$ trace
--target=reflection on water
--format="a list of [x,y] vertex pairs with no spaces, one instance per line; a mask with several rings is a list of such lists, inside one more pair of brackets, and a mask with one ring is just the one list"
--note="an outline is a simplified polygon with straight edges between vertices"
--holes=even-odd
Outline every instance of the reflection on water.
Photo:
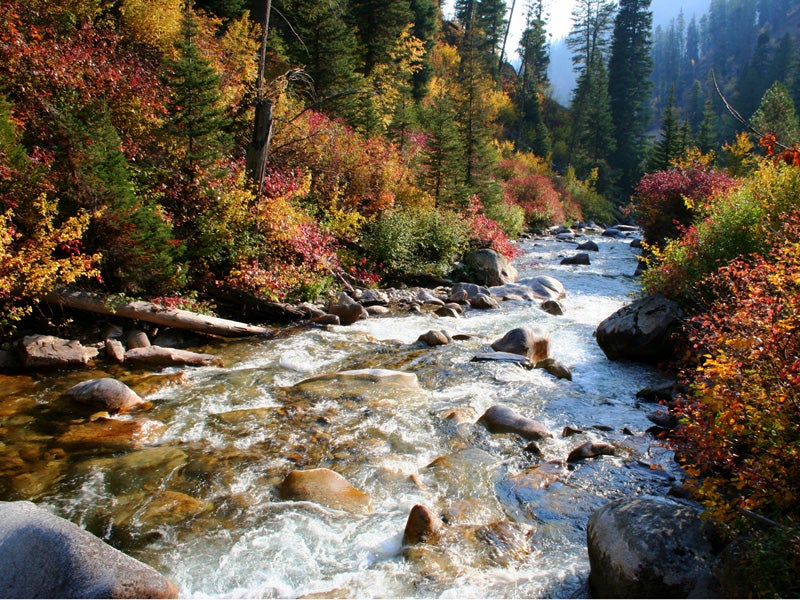
[[[645,492],[663,493],[677,474],[669,452],[643,432],[651,425],[633,397],[639,388],[665,383],[653,368],[608,362],[592,338],[596,325],[638,291],[632,275],[637,260],[624,241],[595,238],[601,248],[588,267],[559,267],[560,256],[574,253],[574,246],[544,239],[522,242],[527,254],[516,263],[523,277],[548,274],[565,283],[565,316],[549,316],[530,302],[505,302],[499,311],[467,311],[460,320],[427,314],[365,320],[352,326],[307,330],[283,338],[242,340],[206,349],[222,356],[227,367],[172,370],[146,375],[116,367],[100,372],[2,379],[6,396],[1,406],[3,499],[31,499],[72,520],[169,576],[186,596],[294,597],[314,594],[349,597],[570,597],[587,595],[586,522],[591,512],[612,498]],[[78,381],[99,376],[115,376],[144,394],[153,406],[143,417],[164,423],[163,432],[124,449],[83,442],[64,448],[66,432],[80,417],[59,404],[57,395]],[[372,513],[354,514],[309,502],[280,500],[278,486],[291,469],[321,467],[335,470],[375,500]],[[523,325],[545,326],[552,334],[551,355],[572,369],[573,381],[558,380],[544,372],[501,363],[473,363],[470,359],[507,331]],[[555,436],[537,443],[541,456],[526,448],[527,442],[514,435],[492,435],[473,422],[489,407],[500,402],[546,425]],[[416,373],[419,389],[385,388],[380,385],[292,387],[313,375],[365,368],[389,369]],[[416,503],[431,507],[447,524],[441,542],[403,553],[401,539],[409,512]],[[563,461],[571,450],[589,439],[614,444],[617,454],[567,466]],[[471,335],[468,339],[432,349],[413,343],[430,328]],[[568,437],[560,433],[568,426],[580,432]]]

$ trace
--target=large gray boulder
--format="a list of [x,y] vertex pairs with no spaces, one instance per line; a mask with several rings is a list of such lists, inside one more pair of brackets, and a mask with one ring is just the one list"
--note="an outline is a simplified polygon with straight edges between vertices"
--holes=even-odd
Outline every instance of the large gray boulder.
[[0,597],[7,598],[178,598],[178,591],[173,583],[150,567],[122,553],[76,525],[28,502],[0,502]]
[[676,303],[659,294],[654,294],[638,300],[618,310],[599,324],[596,331],[596,339],[601,348],[610,360],[629,360],[641,362],[658,362],[669,358],[674,348],[671,335],[678,327],[683,315],[681,310]]
[[465,257],[464,262],[470,270],[476,283],[487,286],[499,286],[515,282],[518,278],[519,274],[515,267],[502,255],[491,249],[486,248],[473,251]]
[[589,580],[592,596],[596,598],[707,598],[720,597],[719,583],[712,571],[714,557],[711,543],[705,535],[706,525],[694,507],[665,499],[645,496],[611,502],[594,512],[588,521],[587,537],[590,566]]

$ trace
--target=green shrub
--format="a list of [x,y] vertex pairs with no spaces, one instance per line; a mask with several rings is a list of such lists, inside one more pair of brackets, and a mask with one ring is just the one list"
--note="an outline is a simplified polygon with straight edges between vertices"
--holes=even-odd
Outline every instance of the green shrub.
[[382,264],[387,274],[396,275],[430,272],[441,275],[445,274],[458,259],[468,246],[470,233],[468,223],[456,213],[428,208],[405,208],[386,213],[371,224],[364,239],[365,246],[375,261]]

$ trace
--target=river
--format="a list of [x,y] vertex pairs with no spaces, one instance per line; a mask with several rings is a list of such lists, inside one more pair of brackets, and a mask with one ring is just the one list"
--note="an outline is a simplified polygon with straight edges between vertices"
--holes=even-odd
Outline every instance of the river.
[[[158,374],[112,366],[99,371],[4,378],[8,390],[0,414],[6,472],[15,474],[0,487],[2,500],[29,499],[82,526],[173,579],[184,597],[586,597],[589,566],[585,540],[587,520],[593,510],[613,499],[645,493],[664,495],[679,473],[671,452],[648,433],[650,405],[638,405],[635,395],[643,387],[658,387],[669,382],[653,367],[608,361],[592,337],[598,323],[630,300],[640,287],[632,275],[638,261],[627,240],[594,236],[600,248],[589,266],[560,266],[560,257],[575,253],[574,245],[549,238],[520,241],[523,256],[514,262],[523,277],[549,275],[564,283],[564,316],[548,315],[531,302],[509,301],[496,310],[467,310],[460,319],[438,318],[427,312],[368,319],[349,326],[297,330],[268,339],[254,338],[205,347],[224,359],[225,368],[168,369]],[[164,425],[144,446],[128,449],[79,448],[65,452],[58,444],[61,431],[73,418],[57,397],[75,382],[98,376],[117,376],[153,403],[145,417]],[[369,514],[332,509],[312,502],[281,500],[277,487],[290,470],[318,467],[333,469],[374,499]],[[506,363],[476,363],[470,359],[512,328],[541,326],[551,331],[551,356],[571,368],[572,381]],[[353,392],[339,385],[302,393],[293,385],[312,376],[365,367],[415,372],[420,390],[389,390],[377,385]],[[538,442],[541,457],[525,449],[527,443],[513,434],[493,435],[474,421],[494,404],[504,404],[546,425],[554,437]],[[449,534],[439,545],[404,556],[401,540],[408,514],[415,504],[425,504],[445,519]],[[617,453],[568,465],[563,461],[573,448],[590,439],[614,444]],[[415,343],[419,335],[434,328],[468,338],[432,349]],[[566,426],[580,431],[572,436],[561,435]]]

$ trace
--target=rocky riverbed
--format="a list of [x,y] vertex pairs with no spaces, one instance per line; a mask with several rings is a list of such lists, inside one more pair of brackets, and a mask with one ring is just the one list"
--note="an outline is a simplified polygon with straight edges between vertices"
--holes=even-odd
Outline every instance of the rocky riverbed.
[[[681,476],[670,453],[650,431],[655,405],[640,402],[636,391],[671,383],[655,367],[609,360],[593,339],[598,323],[630,301],[639,288],[633,276],[638,260],[626,235],[530,239],[520,242],[524,255],[514,263],[522,285],[395,291],[387,304],[374,290],[337,302],[346,309],[359,299],[358,318],[343,326],[320,318],[315,326],[284,333],[192,347],[190,352],[215,358],[204,363],[165,366],[107,360],[67,372],[0,376],[5,395],[0,406],[2,441],[0,500],[28,500],[69,520],[167,576],[182,596],[355,597],[571,597],[588,595],[587,522],[594,511],[612,501],[646,494],[664,497]],[[86,381],[103,389],[123,384],[124,404],[108,404]],[[588,264],[568,261],[587,240],[595,244]]]

